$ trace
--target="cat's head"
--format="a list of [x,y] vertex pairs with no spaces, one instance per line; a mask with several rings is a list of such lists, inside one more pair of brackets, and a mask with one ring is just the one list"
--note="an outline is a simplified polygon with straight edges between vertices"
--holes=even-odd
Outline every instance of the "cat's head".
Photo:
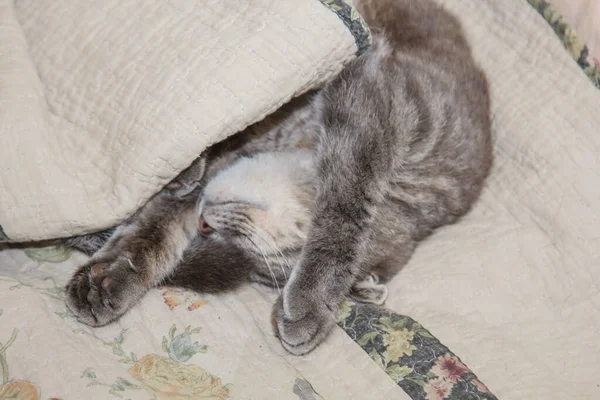
[[274,286],[283,284],[297,259],[304,244],[311,217],[311,210],[314,193],[313,187],[314,175],[312,155],[311,151],[296,151],[281,153],[263,153],[241,158],[215,175],[206,186],[198,206],[200,232],[214,240],[225,242],[238,247],[256,260],[257,270],[252,279]]

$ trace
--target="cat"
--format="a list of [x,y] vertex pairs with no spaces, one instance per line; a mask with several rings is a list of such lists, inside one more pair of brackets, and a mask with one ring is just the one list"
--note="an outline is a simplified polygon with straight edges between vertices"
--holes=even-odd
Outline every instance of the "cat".
[[[155,265],[157,269],[170,263],[177,264],[172,275],[157,271],[164,279],[163,284],[194,289],[207,293],[215,293],[233,289],[245,282],[256,282],[281,290],[299,257],[310,225],[314,194],[314,148],[307,148],[294,141],[292,145],[270,139],[257,150],[244,146],[244,151],[229,151],[226,158],[210,163],[214,172],[205,172],[206,160],[203,156],[154,198],[129,222],[114,230],[68,239],[68,244],[94,256],[90,270],[82,269],[75,279],[82,279],[78,284],[69,286],[70,290],[85,288],[85,300],[71,294],[68,300],[71,309],[79,311],[78,318],[91,325],[104,325],[121,312],[112,312],[127,304],[129,300],[114,296],[119,291],[131,299],[131,290],[115,290],[119,281],[125,286],[131,285],[129,273],[135,265],[151,265],[150,259],[156,257]],[[127,248],[119,248],[119,243],[132,243],[134,239],[124,240],[127,235],[134,235],[137,241],[150,234],[148,227],[154,223],[164,225],[153,233],[153,252],[146,249],[145,263],[128,256]],[[292,130],[284,135],[278,130],[279,137],[310,138],[306,143],[315,143],[310,119],[297,118],[303,112],[296,110],[279,129]],[[387,295],[387,289],[370,278],[358,283],[352,293],[357,300],[382,303]],[[121,277],[115,268],[110,286],[103,273],[110,265],[103,259],[112,260],[117,253],[131,270]],[[81,305],[73,303],[74,298],[92,304],[106,299],[106,305],[89,307],[89,314],[83,314]],[[168,262],[167,255],[156,252],[162,240],[166,240],[166,252],[176,249],[178,255]],[[192,212],[199,197],[198,216]],[[146,289],[142,288],[132,296],[142,295]],[[211,176],[205,184],[200,184],[205,176]],[[109,244],[96,253],[108,239]],[[108,305],[110,313],[102,313]],[[293,119],[298,119],[298,123],[290,124]],[[112,290],[109,294],[101,289]],[[256,145],[256,138],[250,144]]]
[[[329,335],[342,299],[348,295],[378,303],[386,298],[385,284],[408,262],[418,243],[442,226],[453,223],[469,211],[479,195],[493,161],[489,90],[485,74],[478,68],[457,18],[431,0],[359,0],[354,3],[373,33],[372,49],[348,65],[339,75],[294,111],[262,131],[252,128],[212,148],[191,167],[193,180],[185,173],[154,198],[140,212],[114,232],[106,245],[78,270],[68,286],[67,306],[84,322],[98,327],[122,316],[152,285],[167,283],[210,292],[231,289],[248,280],[278,286],[281,292],[272,312],[273,329],[287,352],[298,355],[310,352]],[[269,181],[240,178],[245,174],[262,172]],[[231,191],[224,182],[234,182],[236,176],[241,187]]]
[[[127,221],[118,227],[98,233],[70,238],[63,242],[91,256],[89,262],[79,268],[67,286],[67,305],[80,321],[93,326],[100,326],[112,322],[133,306],[150,287],[160,284],[185,287],[209,293],[231,290],[243,283],[253,280],[274,287],[282,288],[304,243],[310,217],[310,206],[305,199],[314,195],[314,165],[312,160],[319,127],[314,118],[311,102],[314,93],[310,93],[291,101],[271,116],[209,149]],[[233,220],[234,204],[252,203],[264,211],[278,210],[278,220],[283,231],[292,226],[292,235],[277,236],[266,242],[264,232],[260,233],[263,239],[254,241],[259,247],[249,252],[250,245],[239,247],[228,242],[236,239],[235,235],[224,237],[227,228],[207,217],[216,232],[212,235],[201,235],[198,211],[200,195],[205,191],[203,208],[208,215],[220,192],[229,195],[232,217],[224,221]],[[294,203],[301,219],[293,221],[279,219],[282,214],[287,214],[285,207],[294,208]],[[243,197],[263,193],[262,204],[258,199]],[[293,191],[301,196],[291,197],[282,195]],[[260,227],[257,220],[253,227],[265,230],[265,226]],[[281,237],[286,246],[274,241]],[[273,190],[281,194],[278,198]]]

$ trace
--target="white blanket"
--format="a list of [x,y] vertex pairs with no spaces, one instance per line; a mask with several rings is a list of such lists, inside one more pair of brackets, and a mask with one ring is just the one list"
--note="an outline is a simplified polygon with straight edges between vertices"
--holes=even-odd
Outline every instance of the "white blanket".
[[337,73],[357,53],[355,39],[338,15],[317,0],[157,0],[50,1],[22,0],[0,0],[0,228],[11,241],[37,240],[83,233],[111,226],[126,218],[208,146],[256,122],[294,96],[319,85]]

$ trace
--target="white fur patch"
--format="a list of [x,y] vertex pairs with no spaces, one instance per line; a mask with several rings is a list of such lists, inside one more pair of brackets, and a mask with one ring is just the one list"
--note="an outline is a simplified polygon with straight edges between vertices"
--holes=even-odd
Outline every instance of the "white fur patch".
[[[246,204],[250,207],[249,214],[253,222],[263,233],[267,233],[269,237],[279,249],[294,246],[306,240],[306,233],[311,217],[310,207],[314,174],[313,153],[307,149],[292,152],[266,153],[257,154],[250,158],[242,158],[216,175],[205,188],[203,199],[199,205],[199,212],[205,211],[208,216],[212,207],[217,207],[221,204],[236,203]],[[265,242],[265,254],[272,251]],[[257,245],[265,240],[256,240]]]

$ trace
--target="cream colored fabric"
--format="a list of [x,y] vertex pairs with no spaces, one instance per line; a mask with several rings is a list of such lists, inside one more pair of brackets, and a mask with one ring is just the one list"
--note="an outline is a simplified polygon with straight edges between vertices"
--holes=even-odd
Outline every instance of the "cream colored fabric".
[[444,229],[421,245],[410,263],[391,283],[388,306],[419,321],[461,358],[500,399],[600,399],[598,376],[600,353],[600,94],[570,57],[545,21],[523,0],[446,0],[447,6],[460,14],[478,59],[488,74],[491,82],[495,139],[495,165],[482,198],[470,215],[458,224]]
[[[443,0],[448,7],[460,14],[476,55],[490,77],[493,100],[494,131],[496,138],[496,164],[480,202],[462,222],[444,229],[422,244],[407,267],[392,282],[387,306],[420,322],[462,359],[500,399],[599,399],[598,374],[600,319],[600,177],[600,94],[569,56],[544,20],[522,0]],[[117,326],[93,331],[109,345],[75,329],[91,332],[60,313],[65,312],[61,301],[46,295],[42,285],[54,286],[43,277],[53,276],[61,286],[75,264],[68,260],[68,266],[30,263],[20,251],[0,252],[0,274],[24,279],[30,276],[35,287],[21,286],[9,291],[15,282],[0,281],[0,342],[5,344],[15,328],[21,329],[6,353],[13,381],[29,380],[42,389],[44,397],[87,398],[84,394],[97,394],[94,398],[108,398],[106,386],[85,387],[91,373],[79,378],[87,368],[94,368],[97,381],[113,385],[120,376],[142,389],[125,391],[132,398],[147,398],[147,392],[166,388],[153,381],[154,362],[167,356],[160,343],[173,323],[179,335],[186,324],[203,329],[191,339],[209,347],[206,353],[197,353],[184,364],[194,364],[222,380],[220,384],[233,383],[232,394],[241,393],[240,398],[295,398],[291,389],[297,377],[302,376],[326,399],[402,399],[404,394],[339,331],[316,354],[300,359],[285,356],[269,332],[269,303],[251,286],[231,296],[198,298],[155,291]],[[122,348],[140,359],[151,354],[132,376],[132,364],[120,363],[111,343],[121,327],[127,327]],[[209,302],[192,310],[198,300]],[[180,303],[171,311],[165,303]],[[172,379],[180,367],[167,374]]]
[[22,250],[7,250],[0,253],[0,399],[110,399],[211,400],[259,400],[411,399],[341,329],[337,329],[327,345],[305,357],[295,357],[286,353],[271,332],[270,312],[276,293],[267,289],[248,286],[231,295],[203,296],[180,290],[153,289],[136,308],[117,323],[101,329],[89,329],[66,314],[61,288],[75,268],[86,257],[75,255],[61,263],[38,262],[28,258]]
[[14,9],[12,0],[0,0],[0,224],[11,241],[41,239],[76,234],[113,225],[126,217],[195,158],[206,147],[260,119],[294,96],[319,85],[338,72],[344,63],[355,56],[356,46],[352,35],[338,16],[317,0],[205,0],[200,2],[184,0],[152,0],[54,1],[18,0]]

